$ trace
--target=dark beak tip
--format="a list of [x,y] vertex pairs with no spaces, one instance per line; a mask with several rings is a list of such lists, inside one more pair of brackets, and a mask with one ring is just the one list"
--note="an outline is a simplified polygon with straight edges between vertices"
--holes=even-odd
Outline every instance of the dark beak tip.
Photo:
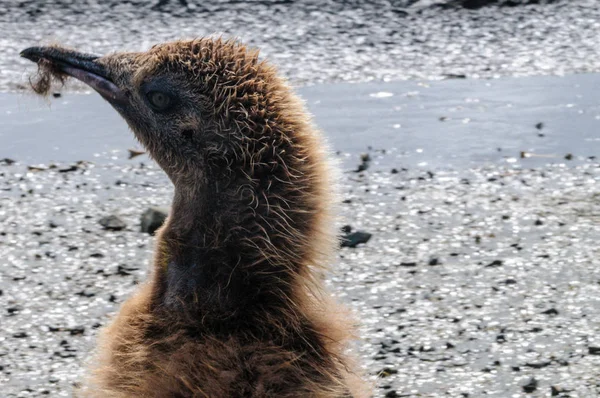
[[29,60],[36,62],[40,59],[40,48],[38,47],[30,47],[25,49],[20,52],[20,56]]

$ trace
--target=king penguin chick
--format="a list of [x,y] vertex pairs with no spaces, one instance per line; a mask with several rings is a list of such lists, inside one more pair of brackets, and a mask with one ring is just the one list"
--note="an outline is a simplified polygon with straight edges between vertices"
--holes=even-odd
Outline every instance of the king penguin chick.
[[98,356],[83,395],[94,397],[364,397],[371,395],[346,350],[352,331],[347,312],[331,299],[319,276],[331,261],[337,245],[332,209],[332,178],[323,140],[311,123],[303,105],[269,63],[258,59],[258,53],[235,41],[207,38],[156,45],[146,52],[116,53],[100,57],[56,47],[35,47],[24,50],[21,55],[39,64],[42,75],[70,76],[89,84],[121,114],[135,135],[175,185],[171,214],[157,235],[154,268],[148,280],[122,306],[115,320],[101,334]]

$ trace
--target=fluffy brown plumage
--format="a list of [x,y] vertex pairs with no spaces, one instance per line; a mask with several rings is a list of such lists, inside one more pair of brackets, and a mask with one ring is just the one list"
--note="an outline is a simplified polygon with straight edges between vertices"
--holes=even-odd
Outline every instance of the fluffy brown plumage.
[[[324,288],[320,276],[332,259],[337,244],[333,217],[332,174],[322,138],[312,124],[302,104],[270,64],[259,60],[257,53],[234,41],[199,39],[158,45],[143,53],[118,53],[90,60],[127,98],[127,104],[115,106],[145,147],[174,183],[175,191],[171,215],[157,236],[154,268],[150,279],[123,305],[115,320],[102,334],[98,355],[89,385],[81,393],[97,397],[362,397],[370,395],[346,351],[353,330],[347,311],[334,302]],[[148,97],[159,90],[176,104],[159,113],[148,106]]]

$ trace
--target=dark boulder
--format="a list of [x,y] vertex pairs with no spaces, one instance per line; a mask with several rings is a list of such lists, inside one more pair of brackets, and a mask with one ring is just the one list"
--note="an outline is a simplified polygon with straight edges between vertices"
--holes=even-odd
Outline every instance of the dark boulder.
[[115,215],[110,215],[105,217],[104,217],[99,220],[100,225],[106,230],[117,231],[123,230],[126,226],[125,222],[122,219]]
[[355,248],[359,244],[363,244],[368,242],[372,236],[372,234],[362,231],[357,231],[355,232],[350,232],[346,233],[342,236],[341,245],[343,247]]

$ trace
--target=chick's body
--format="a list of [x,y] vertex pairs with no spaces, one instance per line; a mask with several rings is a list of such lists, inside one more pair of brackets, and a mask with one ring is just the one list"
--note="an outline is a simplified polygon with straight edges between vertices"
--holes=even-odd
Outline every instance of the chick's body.
[[334,302],[324,288],[320,275],[331,261],[337,245],[333,215],[332,174],[321,135],[313,126],[302,104],[269,64],[237,42],[211,38],[160,44],[143,53],[117,53],[102,57],[83,55],[58,48],[25,49],[23,55],[46,65],[91,84],[124,117],[136,136],[171,179],[175,188],[171,215],[157,236],[154,267],[150,279],[124,304],[112,324],[102,334],[98,355],[85,395],[101,397],[365,397],[369,390],[356,374],[353,362],[345,352],[352,330],[346,311]]

